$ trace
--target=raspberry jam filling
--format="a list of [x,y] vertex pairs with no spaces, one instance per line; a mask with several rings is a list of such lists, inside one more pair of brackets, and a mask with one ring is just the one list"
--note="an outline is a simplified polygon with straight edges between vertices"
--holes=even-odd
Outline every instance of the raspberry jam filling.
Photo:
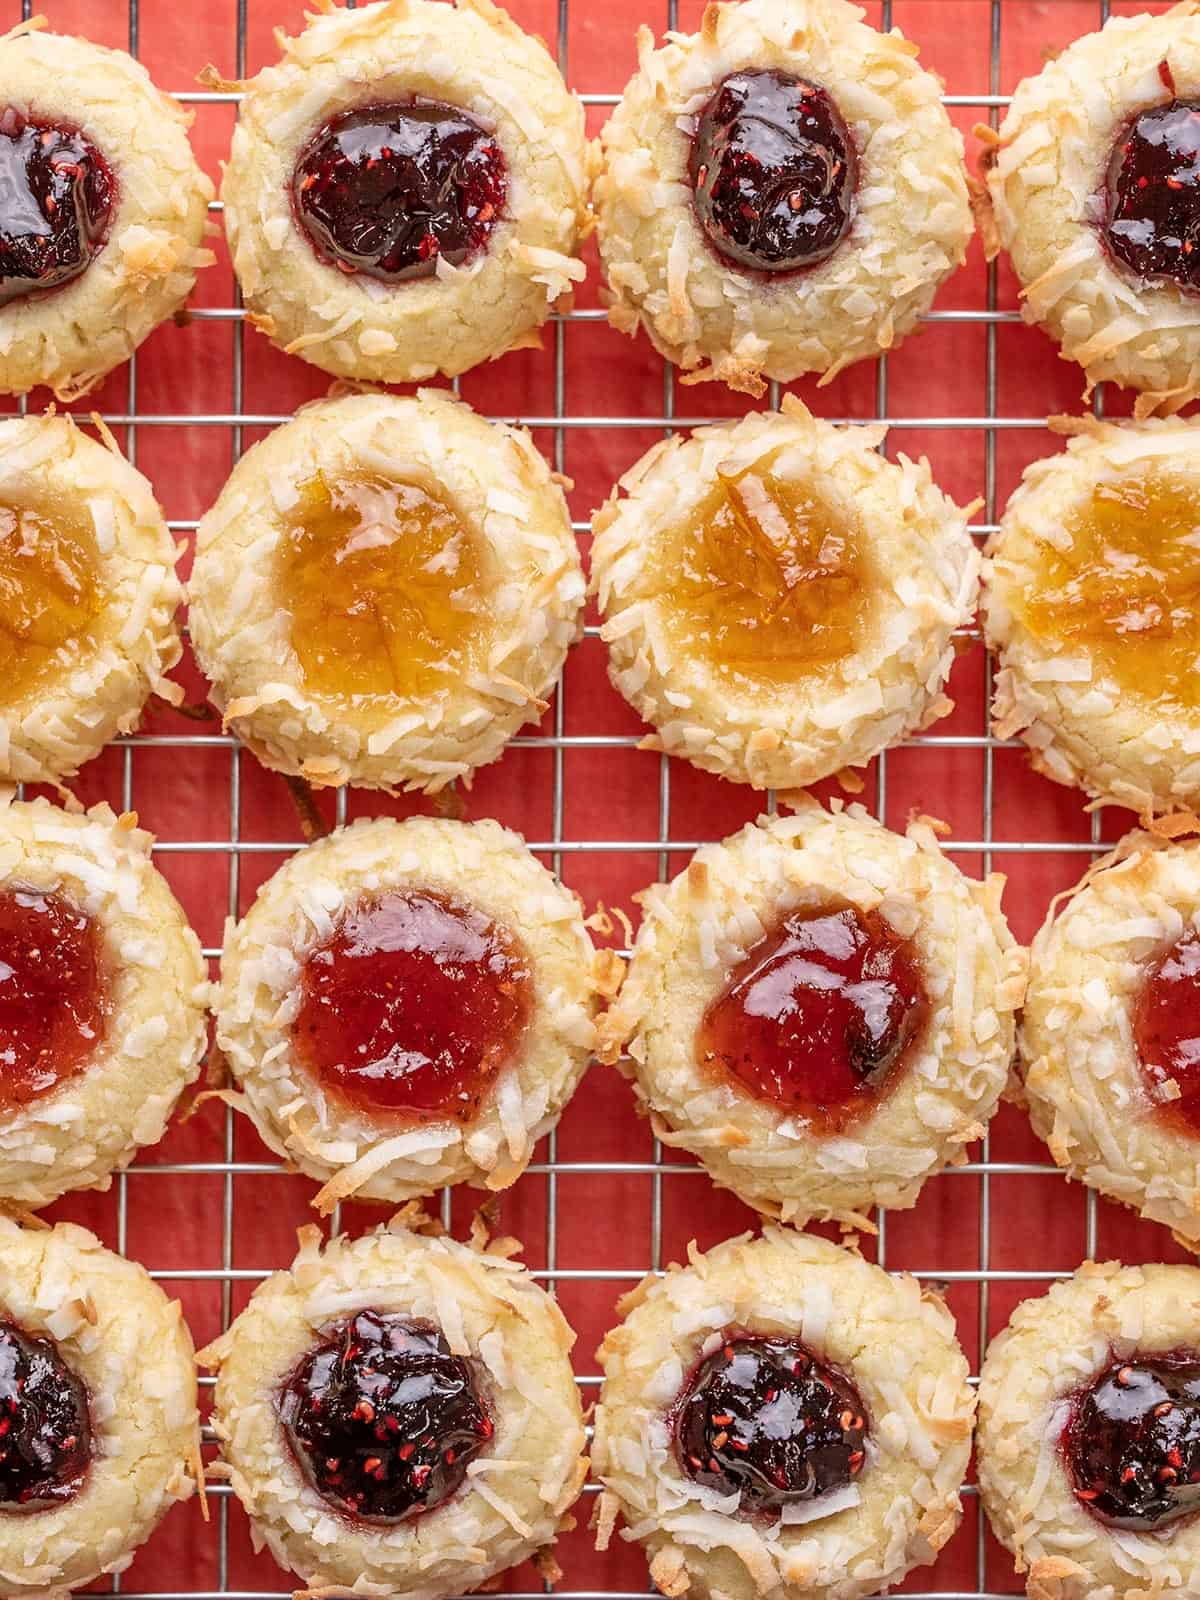
[[742,1513],[770,1512],[789,1504],[813,1500],[854,1483],[864,1467],[870,1423],[861,1397],[851,1380],[815,1358],[800,1341],[730,1332],[721,1347],[700,1363],[676,1405],[675,1424],[676,1457],[687,1477],[724,1495],[739,1493]]
[[733,73],[723,81],[699,117],[692,145],[689,168],[698,220],[718,254],[737,265],[769,273],[796,271],[828,259],[848,232],[853,220],[858,176],[857,159],[851,135],[832,97],[821,87],[775,70],[750,70]]
[[318,256],[349,275],[361,273],[390,283],[433,276],[439,258],[458,268],[482,251],[504,211],[508,185],[506,161],[495,137],[461,109],[436,101],[418,100],[375,105],[340,114],[321,127],[299,157],[291,186],[296,217]]
[[791,913],[749,950],[706,1011],[697,1032],[696,1049],[701,1068],[727,1074],[757,1098],[807,1119],[821,1132],[838,1132],[868,1112],[892,1085],[928,1014],[928,1002],[916,950],[877,913],[837,903]]
[[1076,1497],[1096,1518],[1114,1527],[1147,1532],[1200,1509],[1200,1352],[1185,1352],[1139,1357],[1109,1365],[1077,1396],[1059,1443]]
[[[1188,292],[1200,290],[1200,100],[1173,99],[1142,110],[1128,122],[1111,151],[1104,197],[1103,238],[1109,253],[1142,280],[1169,280]],[[1165,62],[1159,72],[1173,97],[1175,85]]]
[[1193,931],[1184,935],[1147,969],[1133,1006],[1133,1030],[1136,1050],[1144,1078],[1158,1114],[1200,1135],[1200,935]]
[[0,1512],[31,1512],[49,1509],[71,1499],[80,1489],[92,1457],[92,1436],[87,1388],[62,1358],[53,1340],[29,1335],[11,1324],[0,1323]]
[[82,1071],[105,1034],[109,1008],[108,981],[100,932],[93,919],[56,893],[11,887],[0,891],[0,1113],[18,1110]]
[[291,1030],[299,1058],[323,1088],[368,1114],[471,1119],[497,1073],[517,1051],[533,1010],[532,971],[517,936],[473,907],[430,890],[410,889],[361,900],[346,914],[330,939],[306,957],[301,974],[301,1005]]
[[11,105],[0,111],[0,306],[36,291],[55,288],[80,275],[103,246],[117,197],[113,172],[99,151],[75,127],[30,119]]
[[445,1502],[463,1482],[468,1467],[494,1435],[494,1425],[467,1360],[452,1355],[442,1333],[431,1324],[366,1309],[328,1333],[319,1346],[306,1355],[279,1391],[278,1411],[293,1453],[312,1485],[340,1511],[362,1519],[393,1522],[416,1516]]

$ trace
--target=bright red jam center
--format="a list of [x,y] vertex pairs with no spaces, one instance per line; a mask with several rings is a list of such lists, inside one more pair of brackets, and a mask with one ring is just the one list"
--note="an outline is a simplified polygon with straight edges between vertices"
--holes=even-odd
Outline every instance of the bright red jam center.
[[[1113,147],[1107,179],[1104,238],[1111,255],[1144,280],[1168,279],[1186,290],[1200,290],[1200,101],[1175,99],[1143,110],[1131,120]],[[1171,87],[1169,68],[1163,82]]]
[[[1134,1040],[1142,1071],[1158,1113],[1200,1134],[1200,936],[1193,931],[1180,939],[1147,970],[1133,1007]],[[1179,1095],[1164,1099],[1163,1091],[1173,1083],[1178,1086]]]
[[87,1388],[65,1362],[53,1340],[28,1334],[12,1324],[0,1323],[0,1513],[31,1512],[49,1509],[73,1498],[80,1488],[92,1456],[92,1436]]
[[58,894],[12,888],[0,892],[0,1111],[12,1111],[53,1090],[58,1084],[82,1071],[105,1032],[108,1012],[107,980],[99,930],[91,918]]
[[116,182],[104,157],[73,127],[30,119],[10,105],[0,110],[0,305],[35,291],[57,287],[82,273],[103,244],[116,199]]
[[729,1074],[756,1097],[804,1117],[823,1131],[837,1131],[865,1114],[890,1085],[907,1050],[922,1028],[929,1007],[915,951],[880,915],[845,904],[794,912],[750,950],[707,1009],[697,1034],[697,1056],[703,1068]]
[[332,938],[306,959],[301,978],[302,1000],[292,1033],[301,1061],[322,1085],[364,1112],[471,1118],[499,1069],[512,1058],[526,1029],[533,1005],[532,973],[517,937],[474,908],[427,890],[407,890],[361,901],[345,916]]

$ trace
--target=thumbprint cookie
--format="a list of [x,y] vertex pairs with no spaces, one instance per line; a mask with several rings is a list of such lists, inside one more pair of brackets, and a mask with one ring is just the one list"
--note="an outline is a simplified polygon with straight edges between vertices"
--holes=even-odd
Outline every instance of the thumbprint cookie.
[[238,1100],[267,1144],[324,1184],[316,1203],[324,1211],[346,1196],[392,1203],[462,1180],[491,1190],[507,1187],[523,1172],[537,1140],[554,1125],[586,1068],[595,1040],[594,1014],[607,963],[591,946],[577,899],[536,860],[519,837],[489,820],[473,823],[414,818],[355,822],[296,854],[265,884],[244,920],[226,932],[218,1008],[218,1040],[241,1090]]
[[587,217],[588,156],[581,103],[568,90],[543,43],[522,31],[492,0],[380,0],[353,10],[322,5],[298,38],[281,38],[283,59],[248,83],[221,192],[233,262],[253,323],[280,346],[334,375],[390,383],[421,382],[439,373],[452,376],[514,348],[539,345],[539,327],[586,274],[574,253]]
[[153,85],[145,69],[122,51],[100,47],[83,39],[44,32],[45,18],[35,17],[0,36],[0,392],[20,394],[46,384],[62,399],[76,399],[126,359],[158,325],[181,309],[193,286],[197,269],[216,259],[201,243],[213,185],[197,166],[185,131],[193,117]]
[[961,139],[940,103],[940,83],[916,63],[916,49],[896,30],[883,34],[864,24],[862,9],[843,0],[715,0],[707,6],[699,34],[670,33],[660,49],[646,26],[638,34],[639,67],[602,135],[602,168],[593,187],[601,254],[610,292],[610,321],[624,333],[644,329],[660,353],[685,370],[684,383],[717,379],[754,396],[765,392],[766,378],[787,382],[814,371],[828,381],[846,365],[891,349],[928,309],[939,285],[962,261],[972,229]]
[[192,1495],[201,1470],[196,1377],[192,1342],[177,1301],[170,1301],[142,1267],[105,1249],[90,1232],[67,1222],[48,1228],[22,1227],[0,1214],[0,1589],[6,1597],[42,1600],[123,1572],[173,1504]]
[[896,1584],[914,1568],[931,1563],[962,1517],[959,1494],[970,1453],[974,1399],[967,1382],[968,1368],[946,1306],[909,1276],[894,1276],[820,1237],[768,1226],[761,1239],[743,1235],[702,1254],[691,1247],[689,1267],[649,1277],[620,1303],[625,1321],[606,1336],[598,1355],[605,1376],[595,1417],[593,1465],[605,1487],[598,1520],[603,1547],[620,1512],[627,1537],[646,1547],[653,1583],[663,1595],[756,1600],[765,1595],[855,1600]]
[[834,427],[785,396],[782,413],[757,414],[662,441],[629,471],[595,517],[592,567],[613,684],[657,732],[648,743],[722,776],[761,788],[795,789],[860,764],[953,709],[943,689],[954,660],[954,635],[974,614],[980,562],[963,511],[933,484],[927,461],[887,461],[876,450],[886,436],[883,427]]
[[1162,14],[1112,17],[1103,28],[1072,43],[1036,75],[1019,84],[998,135],[978,129],[987,140],[983,165],[992,218],[987,231],[991,253],[1006,249],[1022,285],[1024,316],[1058,341],[1063,357],[1084,367],[1088,388],[1108,379],[1139,391],[1138,414],[1177,409],[1200,394],[1200,85],[1200,13],[1193,0],[1185,0]]
[[1008,1077],[1024,966],[999,906],[1004,879],[968,880],[940,853],[928,818],[914,822],[904,837],[886,830],[858,805],[829,813],[803,795],[794,816],[759,819],[719,845],[704,846],[675,880],[648,890],[626,983],[602,1025],[604,1059],[622,1062],[664,1142],[695,1154],[715,1181],[760,1211],[798,1225],[831,1218],[863,1226],[870,1207],[910,1208],[928,1175],[965,1158],[965,1145],[982,1136]]
[[466,1593],[553,1544],[587,1475],[581,1406],[568,1355],[575,1339],[555,1301],[504,1251],[519,1248],[513,1240],[495,1241],[486,1251],[415,1231],[403,1218],[354,1242],[338,1236],[322,1251],[317,1228],[301,1229],[301,1248],[290,1270],[276,1273],[260,1286],[228,1332],[199,1356],[202,1365],[219,1366],[213,1421],[236,1493],[251,1519],[255,1541],[315,1592],[408,1595],[433,1600]]
[[1122,425],[1054,418],[1057,428],[1071,435],[1066,452],[1030,465],[988,548],[984,584],[984,635],[998,657],[993,714],[996,733],[1023,739],[1035,769],[1061,783],[1079,787],[1098,801],[1124,806],[1146,817],[1200,807],[1200,685],[1195,668],[1200,646],[1200,554],[1195,537],[1200,518],[1200,424],[1172,419]]
[[1197,1337],[1200,1272],[1195,1266],[1086,1262],[1072,1277],[1018,1306],[1005,1330],[991,1342],[980,1374],[977,1458],[980,1493],[994,1533],[1014,1556],[1031,1600],[1087,1600],[1144,1594],[1188,1600],[1200,1586],[1200,1350]]
[[244,455],[200,527],[189,593],[192,642],[226,722],[268,767],[320,784],[437,790],[495,759],[518,728],[543,714],[570,646],[581,633],[584,579],[562,488],[524,430],[490,423],[450,395],[422,390],[413,398],[364,393],[312,404]]

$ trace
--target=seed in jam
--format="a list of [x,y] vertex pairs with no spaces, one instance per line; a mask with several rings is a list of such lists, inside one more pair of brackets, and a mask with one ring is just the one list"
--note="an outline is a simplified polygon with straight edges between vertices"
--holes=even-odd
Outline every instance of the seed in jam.
[[13,503],[0,501],[0,706],[11,706],[41,683],[59,659],[63,647],[86,636],[104,601],[97,582],[98,555],[92,525],[66,504]]
[[[1169,280],[1188,292],[1200,290],[1200,100],[1173,99],[1138,112],[1126,125],[1112,148],[1107,176],[1103,233],[1108,252],[1141,280]],[[1164,83],[1173,92],[1174,86],[1168,67],[1163,73]]]
[[1200,935],[1191,930],[1147,967],[1132,1007],[1133,1029],[1137,1057],[1158,1116],[1200,1135]]
[[278,551],[276,577],[280,600],[291,619],[291,640],[311,692],[333,696],[421,696],[459,680],[479,664],[488,640],[484,558],[478,537],[447,500],[417,485],[366,474],[332,480],[319,473],[303,484]]
[[736,473],[717,471],[716,485],[692,514],[666,533],[657,566],[662,575],[657,607],[672,646],[683,659],[701,658],[726,679],[787,684],[828,668],[855,652],[869,623],[875,586],[857,529],[834,517],[815,486],[784,480],[775,474],[773,458]]
[[116,197],[115,179],[102,154],[74,127],[30,118],[10,105],[0,110],[0,306],[34,292],[56,288],[81,274],[104,244]]
[[1119,1528],[1148,1531],[1200,1510],[1200,1352],[1133,1357],[1110,1364],[1077,1396],[1059,1442],[1077,1500],[1100,1521]]
[[20,1109],[84,1070],[106,1031],[109,1007],[107,978],[99,929],[91,918],[59,894],[10,886],[0,892],[0,1113]]
[[826,260],[845,237],[853,221],[858,174],[854,142],[832,97],[819,86],[776,70],[745,70],[727,76],[700,115],[693,140],[689,168],[697,216],[711,244],[721,256],[738,265],[770,273],[796,271]]
[[10,1323],[0,1323],[0,1513],[45,1511],[71,1499],[79,1491],[92,1457],[92,1436],[88,1393],[83,1383],[62,1358],[53,1340],[30,1335]]
[[506,162],[496,138],[462,109],[427,99],[374,105],[340,114],[319,130],[300,155],[291,184],[295,214],[317,255],[348,275],[361,274],[392,283],[433,276],[439,258],[458,268],[484,249],[505,208],[508,184]]
[[1099,484],[1086,508],[1066,521],[1062,545],[1040,544],[1036,572],[1024,580],[1013,607],[1032,634],[1056,643],[1079,641],[1096,664],[1126,692],[1157,703],[1191,708],[1200,703],[1200,681],[1194,667],[1200,651],[1200,551],[1196,542],[1200,503],[1195,493],[1160,473],[1150,471]]
[[395,1314],[366,1310],[327,1332],[321,1343],[305,1356],[278,1393],[279,1414],[295,1458],[314,1487],[340,1511],[361,1519],[392,1522],[414,1517],[443,1503],[463,1483],[468,1467],[493,1437],[495,1427],[475,1381],[470,1361],[452,1354],[439,1328]]
[[915,950],[879,915],[843,903],[792,912],[749,950],[705,1012],[696,1036],[696,1055],[703,1070],[733,1079],[753,1096],[804,1118],[822,1132],[838,1132],[871,1110],[892,1085],[911,1046],[922,1031],[929,1007]]
[[677,1458],[687,1477],[724,1495],[739,1493],[741,1513],[768,1512],[789,1504],[813,1500],[854,1483],[863,1471],[870,1426],[865,1406],[854,1384],[837,1370],[819,1361],[800,1341],[728,1332],[721,1346],[700,1363],[676,1405],[675,1436]]
[[345,915],[331,938],[308,956],[301,971],[301,1005],[291,1032],[301,1062],[323,1087],[367,1114],[471,1119],[498,1071],[512,1059],[525,1033],[534,1003],[531,969],[517,936],[474,907],[429,890],[411,889],[361,900]]

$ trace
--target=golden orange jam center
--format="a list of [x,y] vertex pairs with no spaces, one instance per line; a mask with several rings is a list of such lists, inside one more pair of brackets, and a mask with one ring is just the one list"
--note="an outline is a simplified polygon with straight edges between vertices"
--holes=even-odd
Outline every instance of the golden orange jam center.
[[1189,707],[1198,704],[1196,664],[1200,651],[1200,497],[1159,472],[1149,472],[1099,485],[1086,509],[1066,523],[1071,547],[1061,551],[1044,544],[1038,550],[1039,579],[1017,602],[1017,615],[1035,636],[1065,643],[1076,642],[1124,689]]
[[303,484],[279,553],[276,576],[281,600],[291,616],[291,640],[312,693],[341,696],[418,696],[453,681],[478,665],[486,641],[482,551],[479,538],[445,499],[417,485],[368,474],[330,480],[319,473]]
[[870,574],[858,529],[837,519],[812,484],[787,481],[775,475],[771,459],[734,475],[718,470],[716,485],[691,516],[682,519],[668,534],[661,553],[661,585],[656,595],[670,643],[682,655],[699,655],[722,675],[789,683],[828,667],[856,651],[870,613]]
[[0,502],[0,705],[12,705],[38,686],[53,669],[58,651],[86,633],[104,604],[98,583],[98,553],[91,519],[66,504],[19,503],[12,499]]

